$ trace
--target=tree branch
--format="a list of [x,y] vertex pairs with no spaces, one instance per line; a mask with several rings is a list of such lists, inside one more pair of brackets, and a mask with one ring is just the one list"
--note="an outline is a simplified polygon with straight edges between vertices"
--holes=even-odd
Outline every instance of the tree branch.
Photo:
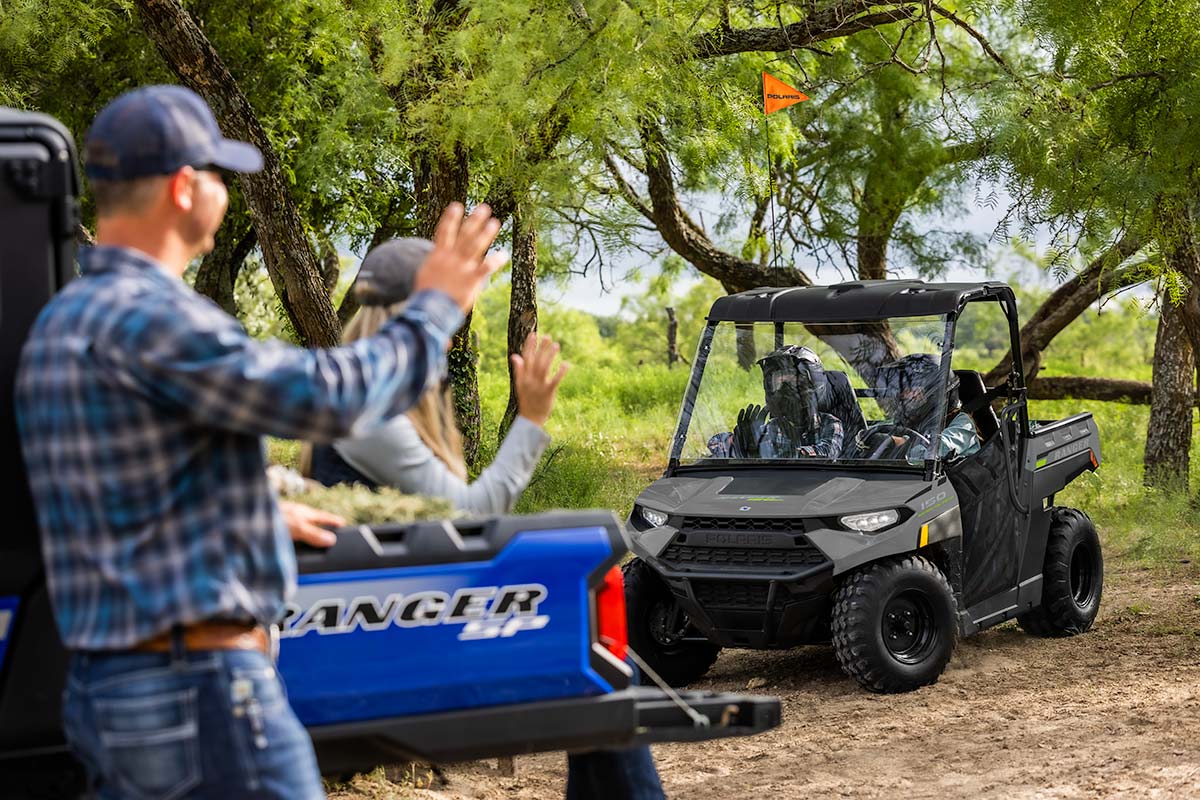
[[1113,78],[1087,87],[1088,92],[1094,92],[1126,81],[1139,79],[1152,78],[1163,80],[1165,76],[1158,72],[1154,71],[1147,71],[1117,76]]
[[813,13],[804,20],[783,26],[740,29],[720,27],[692,37],[691,44],[695,57],[702,59],[715,58],[745,52],[784,52],[831,39],[845,37],[861,31],[901,21],[912,20],[917,14],[917,7],[910,8],[904,5],[891,9],[868,14],[869,10],[881,4],[868,0],[846,0]]
[[606,154],[604,158],[605,165],[617,188],[618,192],[626,202],[646,218],[653,222],[655,218],[653,212],[642,200],[632,185],[626,180],[614,158],[611,154]]
[[662,130],[653,122],[644,118],[640,124],[646,163],[652,219],[666,243],[677,253],[700,271],[720,281],[728,292],[739,292],[762,286],[811,286],[812,280],[802,271],[791,267],[771,269],[728,253],[717,247],[683,209],[677,197],[666,145]]
[[[1098,299],[1119,289],[1145,280],[1146,276],[1140,266],[1118,268],[1120,264],[1138,251],[1142,245],[1140,237],[1127,233],[1076,276],[1059,287],[1037,310],[1020,331],[1024,372],[1029,377],[1035,376],[1040,366],[1042,353],[1056,336]],[[1011,350],[985,377],[985,383],[990,386],[998,385],[1006,380],[1012,365]]]
[[[1118,379],[1065,376],[1058,377],[1036,378],[1029,383],[1028,398],[1036,400],[1080,399],[1146,405],[1151,404],[1152,384],[1148,382]],[[1200,405],[1200,397],[1194,397],[1192,405]]]
[[935,4],[931,6],[933,11],[947,19],[977,41],[986,54],[996,63],[1011,77],[1020,82],[1020,78],[999,53],[995,51],[985,37],[975,28],[949,10]]

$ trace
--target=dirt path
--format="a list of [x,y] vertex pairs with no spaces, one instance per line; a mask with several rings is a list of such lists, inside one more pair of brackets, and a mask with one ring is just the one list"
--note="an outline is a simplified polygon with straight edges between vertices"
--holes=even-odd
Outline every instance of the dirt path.
[[[1124,567],[1110,570],[1101,615],[1092,633],[1069,640],[1040,640],[1025,636],[1012,622],[963,642],[940,683],[905,696],[867,695],[842,675],[829,648],[810,647],[784,652],[726,651],[700,687],[778,695],[785,705],[782,727],[761,736],[697,744],[656,746],[654,750],[669,798],[705,800],[750,797],[791,798],[1161,798],[1200,798],[1200,570],[1187,565],[1172,575]],[[566,760],[558,753],[518,759],[516,777],[501,777],[493,762],[456,766],[434,781],[434,792],[375,777],[357,779],[352,790],[331,794],[338,800],[393,797],[537,799],[562,797]]]

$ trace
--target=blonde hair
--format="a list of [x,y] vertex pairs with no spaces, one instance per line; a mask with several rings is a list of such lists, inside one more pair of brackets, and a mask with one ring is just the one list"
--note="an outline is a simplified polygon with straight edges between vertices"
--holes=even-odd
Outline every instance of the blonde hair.
[[[456,423],[451,392],[434,387],[427,390],[407,414],[422,442],[459,478],[466,480],[467,474],[461,433]],[[344,329],[342,342],[346,344],[375,335],[383,325],[402,310],[403,302],[389,307],[361,307]],[[312,477],[312,444],[304,443],[299,458],[299,471],[306,477]]]

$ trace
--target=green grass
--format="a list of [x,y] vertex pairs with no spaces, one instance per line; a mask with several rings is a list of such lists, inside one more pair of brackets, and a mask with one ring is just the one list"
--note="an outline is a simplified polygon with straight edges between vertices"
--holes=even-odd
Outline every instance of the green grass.
[[[555,509],[605,508],[626,517],[636,497],[663,469],[687,378],[687,369],[648,365],[625,368],[576,366],[564,383],[548,429],[554,439],[516,510],[522,514]],[[1085,510],[1098,524],[1109,556],[1144,564],[1167,564],[1200,559],[1200,515],[1187,494],[1146,489],[1142,484],[1142,460],[1149,410],[1146,406],[1069,400],[1032,402],[1032,417],[1055,420],[1086,409],[1094,412],[1101,434],[1103,463],[1098,473],[1085,473],[1057,496],[1056,502]],[[503,372],[482,372],[479,378],[484,416],[483,463],[490,463],[497,445],[496,432],[507,397],[507,377]],[[270,441],[271,460],[293,464],[299,447],[295,443]],[[1200,487],[1200,457],[1192,462],[1191,485]]]
[[[1100,430],[1103,463],[1097,473],[1085,473],[1056,497],[1056,503],[1080,508],[1092,516],[1101,532],[1109,555],[1128,559],[1141,564],[1167,564],[1200,559],[1200,517],[1193,498],[1185,493],[1147,489],[1142,484],[1142,461],[1150,407],[1120,404],[1067,400],[1063,401],[1036,401],[1031,404],[1033,416],[1048,419],[1063,417],[1081,410],[1092,410]],[[1200,486],[1200,458],[1191,461],[1190,484]],[[1193,450],[1198,446],[1194,433]]]
[[[553,440],[516,509],[520,514],[562,508],[605,508],[627,516],[637,495],[663,469],[687,379],[687,368],[668,369],[664,366],[632,366],[627,369],[576,366],[564,382],[547,428]],[[484,372],[480,377],[480,391],[484,417],[484,463],[488,463],[497,446],[496,433],[507,399],[507,375]]]

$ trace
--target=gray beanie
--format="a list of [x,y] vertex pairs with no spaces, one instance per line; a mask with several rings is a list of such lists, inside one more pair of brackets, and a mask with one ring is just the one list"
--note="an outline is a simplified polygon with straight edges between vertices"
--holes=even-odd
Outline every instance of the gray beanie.
[[426,239],[408,237],[389,240],[371,249],[362,260],[355,284],[355,295],[361,305],[368,306],[387,306],[407,300],[412,293],[416,274],[433,249],[433,243]]

